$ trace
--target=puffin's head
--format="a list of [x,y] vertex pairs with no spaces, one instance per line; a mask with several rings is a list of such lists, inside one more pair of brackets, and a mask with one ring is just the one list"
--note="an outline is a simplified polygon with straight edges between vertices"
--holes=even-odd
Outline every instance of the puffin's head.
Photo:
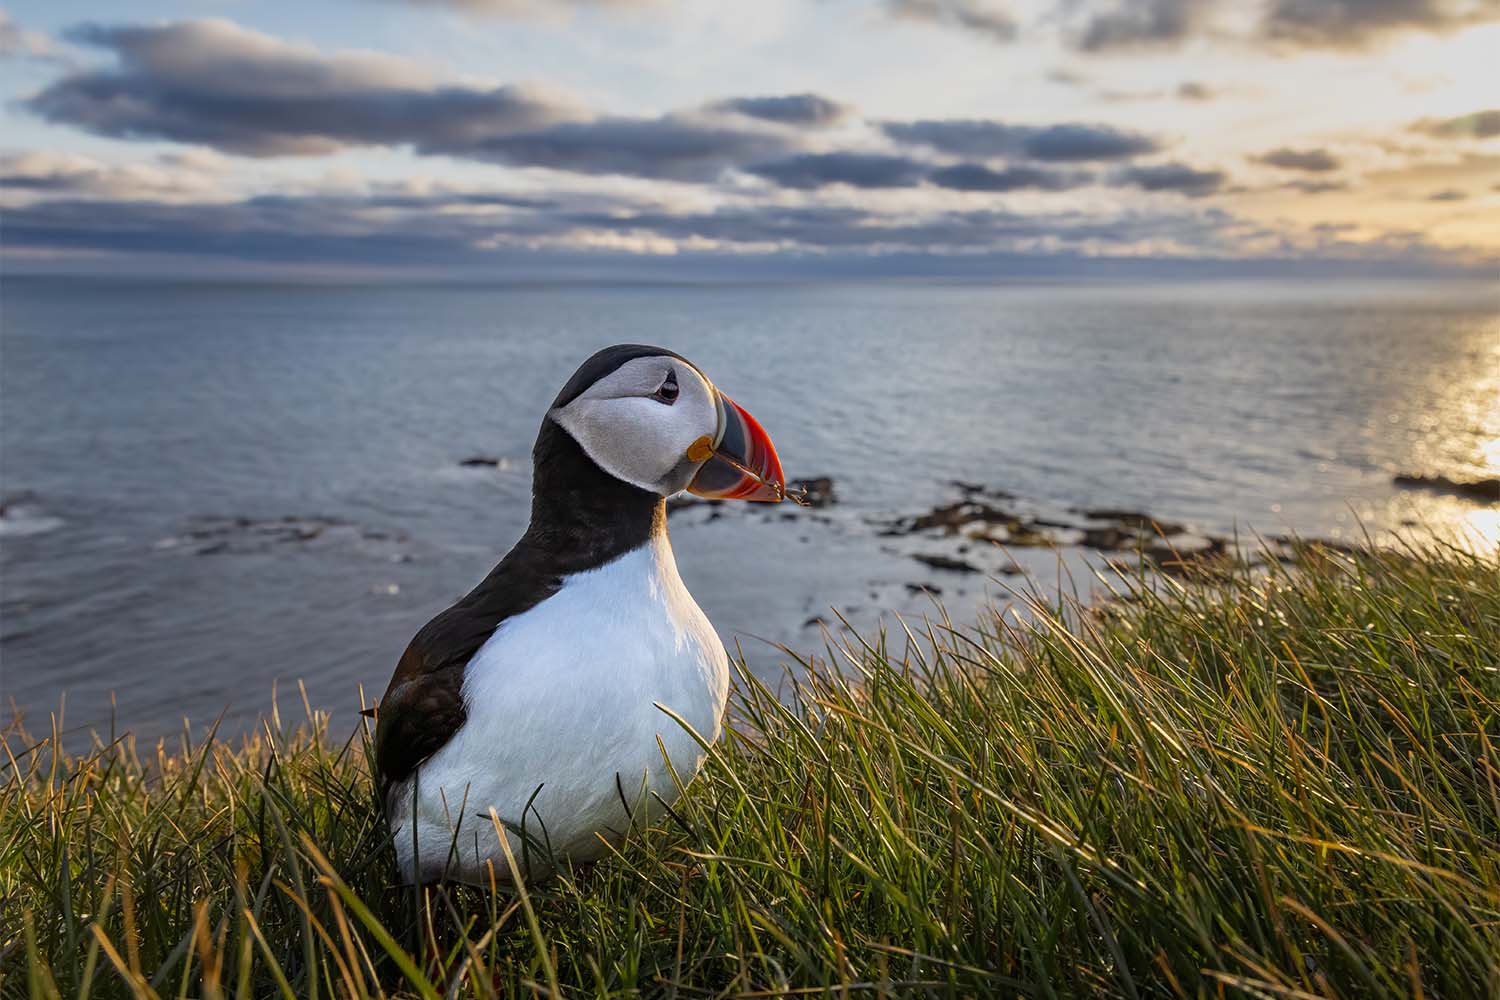
[[719,390],[693,364],[669,350],[639,345],[619,345],[598,352],[578,369],[557,397],[547,416],[569,434],[595,464],[615,478],[666,497],[684,489],[703,497],[778,502],[785,498],[784,476],[770,438],[755,418]]

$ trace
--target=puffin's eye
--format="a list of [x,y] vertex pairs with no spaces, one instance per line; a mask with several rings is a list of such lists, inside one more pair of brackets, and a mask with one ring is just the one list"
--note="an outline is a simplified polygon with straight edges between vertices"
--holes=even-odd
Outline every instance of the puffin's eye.
[[656,399],[667,405],[672,405],[679,396],[679,388],[674,371],[669,371],[667,378],[654,395]]

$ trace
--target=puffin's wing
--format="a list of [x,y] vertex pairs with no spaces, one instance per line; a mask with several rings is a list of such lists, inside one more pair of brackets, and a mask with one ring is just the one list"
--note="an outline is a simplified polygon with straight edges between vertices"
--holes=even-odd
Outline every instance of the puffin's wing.
[[401,657],[386,692],[379,702],[375,739],[375,758],[383,789],[408,778],[424,760],[442,748],[464,722],[467,712],[461,695],[466,664],[497,626],[494,616],[476,613],[476,609],[461,603],[439,614],[416,634]]
[[382,791],[408,778],[426,759],[446,745],[467,718],[462,692],[466,665],[505,619],[522,613],[559,589],[562,580],[553,572],[541,570],[529,549],[520,544],[467,596],[429,621],[413,638],[403,654],[378,707],[374,752]]

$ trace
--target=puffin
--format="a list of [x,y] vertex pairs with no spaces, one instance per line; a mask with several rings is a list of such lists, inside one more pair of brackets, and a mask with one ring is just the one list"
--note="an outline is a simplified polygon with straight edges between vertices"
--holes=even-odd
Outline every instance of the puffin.
[[450,880],[484,885],[512,880],[501,836],[524,877],[540,877],[566,863],[589,863],[669,806],[701,767],[707,746],[718,738],[730,683],[727,650],[679,576],[667,530],[666,499],[683,491],[715,499],[778,503],[788,496],[779,457],[762,425],[679,353],[648,345],[617,345],[595,353],[578,368],[548,408],[534,443],[531,514],[528,528],[504,557],[469,593],[425,624],[408,644],[375,711],[374,763],[401,877],[412,885]]

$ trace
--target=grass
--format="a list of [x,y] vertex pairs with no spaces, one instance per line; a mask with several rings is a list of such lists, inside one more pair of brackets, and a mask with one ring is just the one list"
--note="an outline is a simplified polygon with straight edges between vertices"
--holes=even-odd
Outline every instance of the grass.
[[1235,568],[1195,586],[1142,578],[1101,611],[1054,608],[1028,630],[996,617],[973,631],[941,625],[837,652],[784,699],[746,678],[732,708],[734,723],[673,815],[602,863],[519,891],[458,888],[427,896],[398,888],[373,803],[366,734],[335,743],[320,720],[294,731],[275,720],[243,746],[212,739],[144,752],[126,739],[75,757],[11,738],[0,809],[0,991],[4,996],[323,997],[404,996],[914,994],[934,996],[1500,997],[1500,562],[1459,552],[1348,555],[1308,550],[1296,570]]

